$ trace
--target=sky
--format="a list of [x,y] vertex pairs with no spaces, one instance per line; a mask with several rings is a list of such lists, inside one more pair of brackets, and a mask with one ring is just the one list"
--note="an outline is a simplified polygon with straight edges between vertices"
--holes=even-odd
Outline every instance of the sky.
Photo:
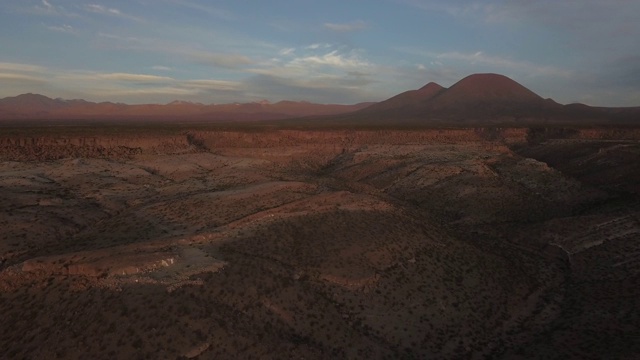
[[450,0],[210,0],[0,0],[0,98],[31,92],[57,98],[130,103],[166,103],[176,100],[215,103],[288,100],[347,104],[383,100],[399,93],[434,82],[446,87],[473,73],[499,73],[510,77],[545,98],[551,98],[563,104],[577,102],[601,106],[640,106],[640,0],[496,0],[474,1]]

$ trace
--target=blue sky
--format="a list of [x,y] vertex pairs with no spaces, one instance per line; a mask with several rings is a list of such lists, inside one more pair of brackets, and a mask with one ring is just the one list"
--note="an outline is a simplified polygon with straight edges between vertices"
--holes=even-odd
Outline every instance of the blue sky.
[[606,106],[640,106],[640,0],[488,0],[484,1],[428,0],[319,0],[275,1],[129,0],[3,0],[0,4],[0,97],[32,92],[54,97],[133,103],[165,103],[176,99],[208,103],[295,100],[329,103],[351,103],[382,100],[406,90],[418,88],[432,81],[447,87],[471,73],[492,72],[507,75],[544,97],[550,97],[562,103],[580,102]]

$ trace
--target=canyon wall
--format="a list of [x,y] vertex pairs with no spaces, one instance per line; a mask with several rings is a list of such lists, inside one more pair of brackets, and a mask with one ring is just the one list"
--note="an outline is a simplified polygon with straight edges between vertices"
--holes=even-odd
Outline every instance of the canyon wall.
[[128,158],[143,154],[164,154],[180,152],[214,151],[218,148],[260,148],[297,147],[308,149],[330,147],[338,151],[364,145],[381,144],[391,145],[397,144],[452,143],[477,142],[495,142],[508,145],[559,138],[584,139],[640,139],[640,129],[601,129],[493,128],[468,128],[470,129],[362,130],[302,130],[280,129],[204,130],[166,132],[159,133],[153,129],[136,134],[128,133],[120,135],[112,134],[83,136],[78,130],[73,131],[79,135],[67,136],[56,134],[47,135],[43,130],[38,136],[27,136],[27,130],[9,135],[0,135],[0,160],[8,161],[41,161],[65,158],[90,157],[109,158]]
[[489,140],[500,140],[508,143],[525,141],[526,135],[526,129],[422,129],[420,130],[329,130],[325,131],[315,130],[311,131],[295,130],[247,131],[199,131],[190,133],[191,137],[209,149],[234,147],[247,148],[267,148],[287,146],[295,146],[312,147],[326,145],[333,145],[348,148],[355,146],[378,144],[391,145],[397,144],[444,143],[450,143],[473,142]]

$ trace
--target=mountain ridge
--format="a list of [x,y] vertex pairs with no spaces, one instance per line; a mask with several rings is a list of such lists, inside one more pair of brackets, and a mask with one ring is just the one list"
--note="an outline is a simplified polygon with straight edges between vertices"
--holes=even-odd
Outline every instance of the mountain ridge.
[[545,99],[507,76],[491,73],[471,74],[447,88],[432,81],[418,89],[406,91],[379,102],[361,103],[351,105],[321,104],[304,101],[283,100],[275,103],[264,101],[246,103],[204,104],[178,100],[165,104],[146,104],[132,105],[108,102],[97,103],[79,99],[72,100],[52,99],[42,95],[29,93],[0,99],[0,120],[79,120],[88,119],[111,120],[146,120],[191,121],[261,121],[274,121],[273,125],[308,126],[336,125],[341,126],[394,126],[398,125],[421,126],[497,126],[560,125],[581,126],[591,124],[612,124],[637,125],[640,120],[640,107],[594,107],[577,103],[562,105],[549,98]]
[[0,99],[0,120],[41,119],[64,119],[99,118],[103,119],[126,118],[191,118],[202,119],[207,118],[245,121],[246,120],[261,120],[338,114],[358,110],[366,107],[372,103],[360,103],[351,105],[329,104],[320,104],[303,101],[281,101],[273,104],[263,100],[258,102],[222,104],[207,104],[177,100],[164,104],[128,104],[108,102],[93,102],[81,99],[67,100],[59,98],[55,99],[39,94],[28,93]]

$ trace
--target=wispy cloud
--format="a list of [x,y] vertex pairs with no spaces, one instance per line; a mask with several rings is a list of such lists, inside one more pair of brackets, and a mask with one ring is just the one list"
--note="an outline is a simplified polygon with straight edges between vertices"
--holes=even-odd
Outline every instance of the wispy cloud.
[[294,54],[296,49],[294,48],[286,48],[279,51],[279,55],[284,56],[286,56]]
[[151,67],[153,68],[151,69],[158,71],[170,71],[173,69],[170,67],[160,65],[156,65]]
[[25,64],[13,63],[4,63],[0,62],[0,71],[11,72],[39,73],[44,73],[46,70],[46,68],[41,66]]
[[[187,98],[204,102],[211,102],[215,96],[215,101],[233,101],[244,97],[243,91],[244,86],[241,82],[213,79],[177,79],[172,77],[130,73],[113,73],[76,70],[58,72],[51,78],[49,83],[55,85],[59,92],[66,93],[73,97],[82,97],[89,100],[98,101],[118,101],[128,103],[161,102],[174,100],[178,98]],[[28,84],[29,75],[25,75],[20,83],[24,89]],[[9,78],[0,71],[0,79]],[[20,81],[21,79],[15,76],[11,78]],[[28,91],[34,91],[32,86]]]
[[79,18],[82,17],[78,14],[68,10],[64,7],[56,4],[53,0],[41,0],[39,3],[28,7],[21,8],[17,11],[21,12],[35,15],[44,16],[59,16]]
[[258,62],[252,67],[246,70],[252,73],[287,78],[297,78],[301,80],[310,79],[316,80],[322,78],[336,76],[347,76],[348,74],[363,73],[370,73],[375,66],[364,57],[364,52],[359,49],[348,49],[344,47],[327,44],[316,43],[293,51],[287,49],[278,51],[277,56],[267,61]]
[[47,29],[51,30],[51,31],[63,33],[74,34],[76,33],[75,29],[70,25],[64,24],[65,25],[55,26],[47,26]]
[[369,86],[377,81],[374,75],[379,69],[376,65],[367,60],[361,50],[349,50],[345,48],[327,44],[316,43],[309,46],[298,48],[295,52],[279,50],[277,56],[269,61],[261,62],[246,71],[256,74],[244,81],[247,94],[256,98],[303,100],[318,102],[329,102],[350,103],[364,101],[372,97]]
[[119,16],[123,15],[121,11],[117,9],[113,8],[108,8],[104,6],[95,4],[89,4],[85,6],[85,9],[90,12],[104,14]]
[[43,91],[51,80],[47,74],[48,70],[44,67],[35,65],[14,63],[4,63],[0,62],[0,82],[5,86],[0,86],[0,95],[9,96],[14,96],[21,93]]
[[354,22],[346,23],[325,23],[324,26],[326,29],[337,32],[348,32],[359,31],[367,28],[369,26],[363,21],[359,20]]
[[140,45],[144,43],[143,39],[133,36],[124,36],[108,33],[100,32],[96,35],[100,39],[111,41],[112,43],[125,44],[132,47]]
[[371,64],[365,60],[362,59],[354,53],[348,54],[340,54],[337,49],[328,53],[321,55],[315,55],[297,58],[289,62],[291,66],[305,67],[326,66],[342,69],[363,68],[369,67]]
[[88,4],[83,8],[88,12],[109,16],[113,16],[134,21],[141,22],[145,20],[139,17],[124,13],[120,10],[116,8],[111,8],[96,4]]
[[231,12],[217,7],[212,6],[208,4],[202,4],[191,1],[185,0],[164,0],[167,2],[174,5],[183,7],[212,16],[220,19],[227,20],[236,20],[237,17]]
[[0,72],[0,80],[7,82],[16,82],[34,84],[42,84],[46,83],[46,79],[39,77],[30,75],[14,73],[6,73]]
[[305,49],[314,50],[322,48],[331,48],[332,46],[331,44],[321,43],[315,43],[305,47]]
[[119,81],[139,83],[139,84],[148,83],[160,83],[173,82],[174,78],[159,76],[143,74],[119,73],[107,73],[105,74],[98,74],[97,77],[99,79],[114,80]]
[[154,103],[163,102],[167,102],[181,98],[186,98],[197,101],[209,103],[213,100],[217,102],[229,102],[234,101],[244,96],[242,92],[243,85],[235,82],[207,79],[183,80],[174,80],[166,83],[158,82],[159,83],[151,82],[143,86],[135,82],[123,82],[106,80],[96,83],[84,83],[86,86],[84,92],[87,96],[102,100],[119,101],[127,103],[140,103],[149,102]]

